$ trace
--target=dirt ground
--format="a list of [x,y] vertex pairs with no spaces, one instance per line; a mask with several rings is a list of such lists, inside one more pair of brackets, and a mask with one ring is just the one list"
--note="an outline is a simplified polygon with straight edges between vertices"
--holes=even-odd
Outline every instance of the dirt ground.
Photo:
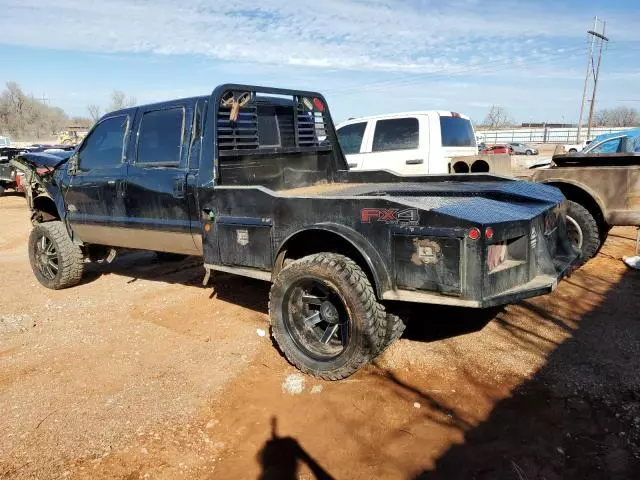
[[298,374],[275,349],[268,336],[267,284],[226,274],[215,274],[209,287],[201,287],[203,271],[196,258],[160,264],[151,253],[125,254],[110,265],[91,265],[81,286],[56,292],[39,287],[30,270],[25,243],[30,227],[23,197],[9,196],[0,199],[0,478],[70,478],[308,479],[317,478],[480,479],[640,478],[640,273],[628,269],[619,258],[633,254],[635,230],[616,227],[598,257],[562,283],[553,294],[489,312],[414,306],[407,313],[412,321],[406,335],[370,366],[345,381],[329,383]]

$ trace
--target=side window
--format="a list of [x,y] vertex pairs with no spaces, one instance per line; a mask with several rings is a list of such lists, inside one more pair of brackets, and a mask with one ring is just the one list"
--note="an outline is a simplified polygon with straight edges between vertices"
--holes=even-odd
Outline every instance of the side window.
[[78,153],[79,167],[82,170],[91,170],[95,169],[116,167],[122,163],[124,141],[128,126],[128,116],[118,116],[109,118],[99,123],[83,143]]
[[344,126],[337,130],[337,134],[339,142],[344,154],[348,155],[351,154],[356,154],[360,153],[364,134],[366,127],[366,122],[362,122]]
[[138,142],[136,163],[160,166],[178,166],[180,162],[184,128],[184,109],[180,107],[162,110],[152,111],[144,113],[140,124]]
[[377,121],[374,133],[372,152],[377,152],[399,150],[414,149],[418,148],[419,142],[419,124],[417,118],[403,118],[401,119],[395,119],[381,120]]
[[590,153],[617,153],[620,149],[622,138],[615,138],[604,142],[598,145],[591,150]]

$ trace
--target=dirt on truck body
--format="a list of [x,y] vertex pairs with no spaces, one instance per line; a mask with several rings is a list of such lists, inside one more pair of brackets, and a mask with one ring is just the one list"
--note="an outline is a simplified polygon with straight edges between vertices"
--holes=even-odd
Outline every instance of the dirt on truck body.
[[[269,303],[273,337],[288,359],[302,371],[327,379],[343,379],[367,363],[400,336],[405,327],[401,318],[387,310],[389,300],[485,308],[551,292],[573,265],[577,254],[570,246],[565,223],[566,200],[556,188],[487,175],[425,176],[402,177],[386,172],[349,172],[324,98],[319,93],[239,85],[222,85],[209,95],[114,111],[101,119],[74,152],[67,155],[25,154],[12,162],[29,176],[28,194],[34,225],[29,241],[30,262],[37,280],[53,290],[79,283],[86,259],[112,259],[118,248],[128,248],[201,256],[207,276],[213,271],[223,271],[272,282]],[[43,164],[49,169],[42,176],[36,172]]]

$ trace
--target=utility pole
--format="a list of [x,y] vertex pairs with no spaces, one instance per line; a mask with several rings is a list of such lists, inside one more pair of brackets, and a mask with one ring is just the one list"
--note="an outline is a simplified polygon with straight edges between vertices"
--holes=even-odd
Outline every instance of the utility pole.
[[[589,51],[587,68],[586,72],[582,98],[579,118],[577,130],[576,143],[580,143],[580,136],[581,132],[584,109],[584,105],[586,97],[589,75],[593,58],[593,52],[595,40],[595,36],[591,36],[590,51]],[[594,25],[593,29],[597,30],[598,19],[597,15],[594,19]]]
[[587,139],[589,139],[591,132],[592,122],[595,103],[597,87],[599,76],[602,55],[604,43],[610,41],[604,34],[605,32],[606,22],[603,21],[602,35],[594,31],[587,32],[595,37],[599,38],[600,42],[599,54],[597,66],[594,79],[594,83],[589,115],[588,124],[587,135]]

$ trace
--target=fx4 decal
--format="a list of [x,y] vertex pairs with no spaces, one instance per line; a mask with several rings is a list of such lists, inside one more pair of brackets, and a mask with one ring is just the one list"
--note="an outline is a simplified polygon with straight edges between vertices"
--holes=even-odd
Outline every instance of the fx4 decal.
[[404,210],[395,209],[365,208],[361,210],[361,222],[364,223],[380,222],[390,224],[417,224],[419,220],[419,214],[417,209],[412,208],[402,209]]

